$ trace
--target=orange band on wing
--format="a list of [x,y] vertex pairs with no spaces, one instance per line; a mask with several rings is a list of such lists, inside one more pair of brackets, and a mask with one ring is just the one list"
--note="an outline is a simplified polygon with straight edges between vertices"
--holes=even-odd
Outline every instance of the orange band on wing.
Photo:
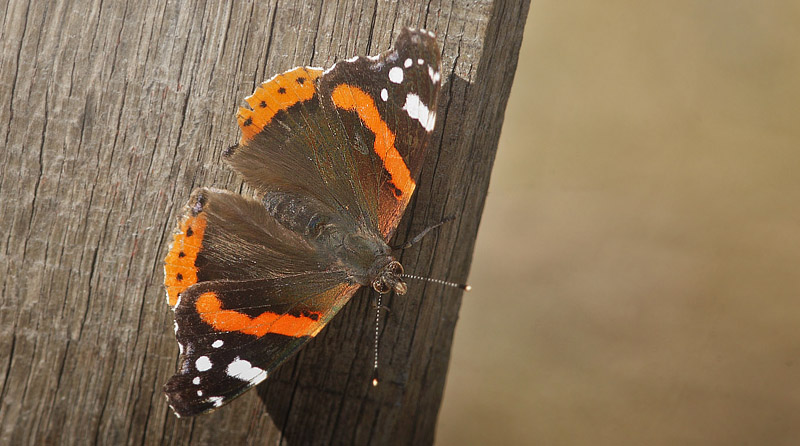
[[315,89],[314,80],[322,74],[322,70],[302,67],[298,67],[275,77],[264,83],[249,97],[245,99],[251,109],[241,107],[236,117],[242,132],[241,144],[245,144],[265,127],[279,111],[284,110],[298,103],[309,100],[315,95]]
[[395,146],[395,135],[388,127],[381,117],[375,103],[369,95],[357,87],[345,84],[339,84],[332,93],[332,100],[336,106],[343,109],[356,111],[360,119],[375,136],[374,149],[383,162],[384,166],[391,176],[391,181],[399,192],[400,197],[410,197],[414,190],[415,184],[405,162]]
[[206,217],[202,213],[195,216],[186,216],[180,224],[179,229],[174,235],[174,239],[169,252],[165,259],[165,286],[167,290],[167,299],[170,306],[176,305],[179,294],[198,281],[195,263],[198,254],[202,247],[203,238],[206,227]]
[[315,336],[324,324],[320,321],[322,313],[310,312],[301,316],[295,316],[288,314],[279,314],[271,312],[265,312],[254,318],[242,313],[232,310],[222,310],[222,304],[215,292],[207,292],[200,295],[195,304],[201,318],[215,329],[224,332],[237,331],[243,333],[260,337],[268,333],[279,334],[292,337]]

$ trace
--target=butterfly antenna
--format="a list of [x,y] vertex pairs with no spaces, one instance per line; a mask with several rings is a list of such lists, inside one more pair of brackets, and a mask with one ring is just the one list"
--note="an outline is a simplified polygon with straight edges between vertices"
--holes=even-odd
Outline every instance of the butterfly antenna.
[[379,326],[381,306],[381,296],[379,293],[377,298],[376,313],[375,325],[374,348],[374,359],[372,383],[373,387],[377,386],[379,382],[378,377],[379,353],[378,354],[379,340]]
[[467,291],[471,291],[471,286],[467,284],[462,284],[436,279],[418,276],[410,274],[402,274],[401,277],[425,281],[438,284],[461,289]]
[[[379,367],[379,331],[380,315],[382,307],[381,300],[381,294],[377,294],[375,305],[376,311],[374,338],[374,356],[372,380],[373,387],[377,387],[379,383],[378,369]],[[401,277],[420,280],[461,289],[467,291],[471,291],[471,286],[466,284],[460,284],[438,279],[434,279],[418,276],[411,274],[402,274]]]

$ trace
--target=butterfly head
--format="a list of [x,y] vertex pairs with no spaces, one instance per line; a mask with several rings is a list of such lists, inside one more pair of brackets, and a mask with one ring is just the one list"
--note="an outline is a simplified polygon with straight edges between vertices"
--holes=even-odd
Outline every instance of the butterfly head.
[[407,291],[407,284],[403,281],[402,276],[404,272],[402,265],[397,260],[392,260],[381,270],[376,279],[372,282],[372,286],[378,293],[383,294],[393,290],[399,295],[404,295]]

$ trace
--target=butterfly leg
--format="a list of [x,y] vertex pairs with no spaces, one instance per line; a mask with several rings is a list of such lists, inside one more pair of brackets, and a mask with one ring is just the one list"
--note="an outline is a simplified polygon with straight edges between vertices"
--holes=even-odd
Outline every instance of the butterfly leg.
[[455,216],[450,215],[446,217],[439,222],[424,229],[419,233],[411,239],[405,243],[401,245],[392,247],[393,250],[399,250],[406,249],[412,246],[417,243],[426,235],[432,230],[437,228],[448,222],[449,222],[455,219]]
[[372,308],[375,310],[379,310],[387,312],[387,314],[391,312],[391,310],[388,306],[384,305],[381,304],[379,300],[380,296],[381,295],[373,291],[371,294],[372,294]]

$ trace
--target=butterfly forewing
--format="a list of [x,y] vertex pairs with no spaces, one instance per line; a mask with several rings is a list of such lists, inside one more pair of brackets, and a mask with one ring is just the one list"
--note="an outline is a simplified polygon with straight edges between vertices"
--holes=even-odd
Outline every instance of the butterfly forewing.
[[377,201],[363,202],[363,206],[378,211],[378,230],[387,240],[396,228],[400,218],[416,187],[416,182],[436,120],[436,110],[441,81],[441,64],[438,46],[432,33],[420,30],[402,30],[392,50],[373,57],[360,57],[338,63],[318,79],[318,90],[324,101],[331,101],[325,108],[334,110],[354,143],[355,152],[364,145],[368,146],[369,158],[358,158],[359,177],[374,179],[374,183],[364,187],[376,187]]
[[[374,57],[358,57],[340,62],[320,74],[317,68],[295,68],[264,83],[247,101],[252,110],[244,107],[238,115],[243,137],[239,145],[228,152],[226,158],[248,183],[262,190],[286,189],[299,190],[324,202],[335,212],[350,216],[358,225],[379,230],[387,238],[396,226],[415,189],[425,150],[436,121],[436,110],[441,81],[441,64],[438,46],[433,35],[425,31],[405,29],[401,33],[393,49]],[[280,100],[267,100],[266,95],[280,96]],[[311,96],[310,83],[315,90]]]

